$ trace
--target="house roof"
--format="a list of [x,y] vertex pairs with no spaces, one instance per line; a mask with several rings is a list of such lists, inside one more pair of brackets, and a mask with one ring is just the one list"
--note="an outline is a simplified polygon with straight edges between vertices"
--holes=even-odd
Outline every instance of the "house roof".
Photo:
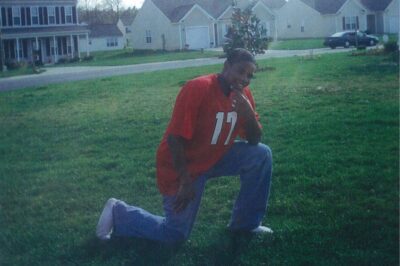
[[285,0],[262,0],[263,3],[270,8],[273,9],[281,8],[286,2]]
[[347,0],[300,0],[317,11],[322,14],[334,14],[338,12],[339,10]]
[[177,22],[183,18],[192,7],[196,4],[198,5],[211,15],[212,17],[217,18],[234,2],[231,0],[152,0],[155,5],[173,22]]
[[[347,0],[300,0],[303,2],[316,10],[322,14],[333,14],[337,13]],[[372,11],[381,11],[385,10],[392,0],[358,0],[362,5]]]
[[89,25],[90,33],[90,37],[94,38],[103,37],[122,37],[123,35],[122,33],[117,26],[118,25],[112,24],[91,24],[93,25]]
[[135,16],[134,16],[130,14],[123,13],[120,18],[123,24],[123,25],[128,26],[128,25],[132,25],[132,24],[134,20]]
[[372,11],[384,11],[392,1],[393,0],[361,0],[361,3],[366,7]]

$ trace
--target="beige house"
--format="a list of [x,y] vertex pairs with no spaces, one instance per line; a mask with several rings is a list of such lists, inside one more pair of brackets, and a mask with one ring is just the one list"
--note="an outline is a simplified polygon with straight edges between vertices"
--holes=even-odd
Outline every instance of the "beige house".
[[267,5],[277,2],[284,3],[285,0],[261,1],[241,0],[237,1],[227,0],[146,0],[138,13],[132,26],[134,30],[132,38],[132,44],[135,49],[162,49],[171,50],[194,49],[202,49],[221,46],[225,43],[225,36],[228,28],[231,24],[231,18],[234,7],[245,8],[250,7],[258,15],[265,30],[265,36],[271,36],[274,29],[274,16],[273,9]]
[[137,49],[164,49],[168,50],[201,49],[222,46],[226,41],[225,36],[230,25],[232,13],[235,7],[243,9],[250,8],[259,19],[265,37],[271,37],[275,39],[310,38],[325,37],[339,31],[357,29],[378,34],[399,32],[399,0],[235,0],[145,0],[143,5],[133,23],[132,46]]
[[126,47],[131,47],[131,41],[133,37],[132,32],[133,34],[133,30],[132,25],[134,21],[134,16],[130,14],[122,14],[117,23],[117,26],[122,33],[123,35],[123,45]]
[[90,31],[89,36],[89,41],[81,40],[80,45],[83,49],[87,49],[91,52],[102,51],[106,51],[119,50],[124,48],[124,38],[122,33],[118,27],[114,24],[93,24],[88,26]]

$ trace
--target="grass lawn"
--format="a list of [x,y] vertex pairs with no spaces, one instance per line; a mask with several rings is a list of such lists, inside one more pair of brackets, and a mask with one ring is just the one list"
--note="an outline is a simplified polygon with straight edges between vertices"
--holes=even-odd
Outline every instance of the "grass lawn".
[[85,61],[77,63],[60,64],[54,66],[72,66],[76,65],[83,66],[108,66],[127,65],[167,61],[180,60],[203,58],[216,57],[223,55],[223,52],[203,51],[186,51],[168,52],[164,52],[160,51],[148,54],[133,54],[132,49],[125,49],[121,50],[102,52],[94,52],[90,54],[95,58],[91,61]]
[[112,196],[162,215],[161,199],[155,184],[155,152],[168,122],[177,92],[186,80],[202,74],[219,71],[221,66],[182,69],[79,82],[1,93],[0,98],[0,246],[0,265],[398,265],[399,261],[399,193],[399,68],[390,64],[383,56],[351,56],[347,54],[323,55],[311,61],[300,57],[259,61],[260,69],[251,85],[264,129],[263,141],[272,148],[274,155],[274,171],[269,210],[263,222],[275,230],[273,237],[228,234],[226,230],[233,202],[239,188],[238,177],[225,177],[210,181],[207,185],[201,208],[190,239],[179,248],[165,246],[141,239],[114,239],[106,244],[95,240],[94,231],[97,220],[106,199]]
[[302,50],[311,49],[324,48],[323,41],[325,40],[322,38],[317,38],[313,39],[302,39],[282,40],[270,43],[269,48],[269,49],[274,50]]
[[31,66],[25,66],[18,69],[5,71],[6,72],[0,72],[0,78],[18,76],[23,75],[27,75],[38,74],[44,71],[39,69],[39,73],[35,72]]

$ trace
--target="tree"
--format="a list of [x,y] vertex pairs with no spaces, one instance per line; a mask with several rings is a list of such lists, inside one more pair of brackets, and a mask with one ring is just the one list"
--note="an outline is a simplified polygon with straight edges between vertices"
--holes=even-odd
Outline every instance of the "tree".
[[115,12],[116,16],[116,20],[117,22],[120,17],[120,12],[122,5],[122,0],[103,0],[103,4],[107,7],[114,12]]
[[251,8],[245,9],[243,12],[240,8],[235,8],[232,17],[232,26],[228,30],[226,37],[228,39],[227,43],[223,47],[225,54],[229,54],[233,49],[238,48],[244,48],[250,51],[253,55],[258,54],[263,54],[268,47],[268,38],[263,37],[265,29],[262,28],[260,24],[260,20],[253,14]]

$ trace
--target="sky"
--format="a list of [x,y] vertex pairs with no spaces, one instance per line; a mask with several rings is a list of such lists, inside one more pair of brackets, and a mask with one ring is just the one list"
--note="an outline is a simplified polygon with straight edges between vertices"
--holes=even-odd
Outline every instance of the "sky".
[[126,7],[126,8],[135,6],[136,8],[140,8],[142,5],[144,1],[145,0],[123,0],[122,3],[123,1],[123,6]]

